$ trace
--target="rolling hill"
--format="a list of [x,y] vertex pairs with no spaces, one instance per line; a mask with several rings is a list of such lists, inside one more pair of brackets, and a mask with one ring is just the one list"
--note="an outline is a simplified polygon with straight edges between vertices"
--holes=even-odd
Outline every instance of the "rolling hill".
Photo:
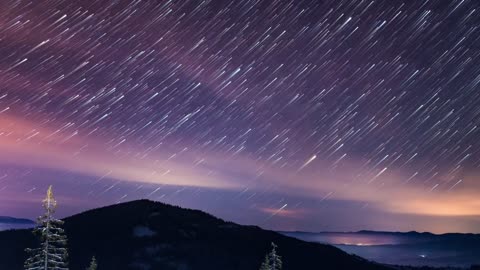
[[[147,200],[139,200],[91,210],[65,219],[65,229],[69,238],[70,270],[84,269],[92,256],[96,256],[100,270],[114,270],[133,269],[144,270],[167,269],[190,270],[212,270],[219,269],[237,270],[258,269],[265,254],[269,251],[271,241],[278,245],[278,252],[283,258],[284,270],[307,269],[345,269],[368,270],[385,270],[389,268],[346,253],[332,246],[306,242],[253,226],[243,226],[222,220],[200,211],[187,209]],[[30,230],[12,230],[0,232],[0,269],[21,270],[25,256],[24,248],[36,246],[36,241]]]

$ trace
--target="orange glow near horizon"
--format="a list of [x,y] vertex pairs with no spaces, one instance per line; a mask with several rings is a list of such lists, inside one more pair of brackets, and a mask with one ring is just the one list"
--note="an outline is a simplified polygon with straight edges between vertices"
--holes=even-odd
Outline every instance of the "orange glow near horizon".
[[[2,113],[0,117],[0,150],[3,154],[0,158],[2,162],[18,164],[28,164],[35,167],[75,171],[86,174],[99,177],[108,172],[110,177],[129,182],[150,183],[166,185],[201,187],[234,190],[242,189],[242,184],[214,174],[198,166],[191,166],[195,161],[176,162],[164,157],[149,157],[141,159],[131,158],[132,153],[124,155],[116,155],[105,148],[105,142],[83,138],[81,130],[65,141],[65,135],[50,127],[18,118]],[[392,213],[451,217],[474,216],[480,215],[480,201],[474,192],[469,192],[467,187],[455,193],[425,195],[419,198],[412,187],[397,185],[385,186],[383,192],[377,191],[364,184],[351,183],[344,187],[339,187],[331,182],[324,180],[313,186],[308,179],[315,176],[292,175],[289,171],[281,172],[262,166],[263,173],[271,178],[277,179],[276,185],[283,190],[287,189],[293,194],[297,193],[306,196],[319,199],[318,194],[324,194],[330,190],[331,195],[329,199],[369,202],[381,211]],[[242,171],[259,171],[260,167],[256,161],[234,159],[231,163],[225,160],[221,160],[212,155],[210,160],[203,158],[202,163],[211,166],[219,165],[229,167],[235,167]],[[258,209],[266,214],[289,218],[306,218],[307,214],[304,210],[264,208]],[[390,174],[390,180],[399,181],[402,179],[394,180]],[[467,179],[469,184],[475,179]],[[263,189],[262,185],[258,185],[257,189]]]

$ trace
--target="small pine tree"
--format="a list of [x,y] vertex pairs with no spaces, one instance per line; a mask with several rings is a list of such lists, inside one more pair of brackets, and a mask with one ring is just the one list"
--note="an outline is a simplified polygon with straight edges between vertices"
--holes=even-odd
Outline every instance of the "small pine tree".
[[262,264],[260,268],[260,270],[269,270],[271,269],[269,265],[269,258],[267,254],[265,257],[265,259]]
[[278,255],[276,251],[277,246],[272,242],[271,244],[272,246],[272,250],[265,257],[265,259],[261,266],[260,270],[281,270],[282,268],[282,263],[281,256]]
[[25,250],[31,255],[25,262],[25,270],[68,270],[67,261],[67,257],[68,255],[66,245],[67,239],[64,231],[61,227],[64,221],[58,220],[53,217],[57,204],[53,195],[52,185],[50,186],[47,192],[46,198],[43,201],[43,206],[45,210],[45,214],[39,217],[37,221],[38,226],[34,230],[34,234],[39,236],[41,243],[39,248]]
[[85,270],[97,270],[97,264],[95,256],[93,256],[91,261],[90,264],[90,266]]
[[271,270],[281,270],[282,268],[282,263],[281,256],[278,255],[276,251],[277,246],[272,242],[272,250],[269,255],[270,259],[271,266]]

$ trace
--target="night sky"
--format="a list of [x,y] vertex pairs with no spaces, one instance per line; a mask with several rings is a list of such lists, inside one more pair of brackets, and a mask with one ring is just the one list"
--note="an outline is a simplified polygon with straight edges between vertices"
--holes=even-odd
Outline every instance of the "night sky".
[[117,0],[43,1],[1,0],[0,5],[0,215],[34,218],[41,213],[40,199],[50,184],[54,185],[61,217],[94,207],[143,198],[204,210],[225,219],[272,229],[322,231],[377,230],[451,232],[480,232],[480,2],[476,0],[448,1],[331,0],[287,1],[278,0],[204,1]]

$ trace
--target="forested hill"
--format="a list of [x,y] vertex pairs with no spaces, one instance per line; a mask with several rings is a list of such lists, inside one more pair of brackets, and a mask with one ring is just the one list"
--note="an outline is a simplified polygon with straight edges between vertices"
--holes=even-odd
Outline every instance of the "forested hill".
[[[265,255],[270,249],[270,243],[275,242],[278,246],[278,252],[282,257],[285,270],[310,269],[387,270],[388,268],[347,254],[332,246],[305,242],[253,226],[243,226],[221,220],[198,210],[191,210],[146,200],[139,200],[91,210],[65,219],[65,227],[68,237],[70,270],[84,270],[93,255],[97,257],[99,270],[146,269],[217,270],[258,270]],[[0,231],[0,269],[17,270],[23,269],[23,262],[26,256],[24,249],[35,245],[35,239],[30,230]]]

